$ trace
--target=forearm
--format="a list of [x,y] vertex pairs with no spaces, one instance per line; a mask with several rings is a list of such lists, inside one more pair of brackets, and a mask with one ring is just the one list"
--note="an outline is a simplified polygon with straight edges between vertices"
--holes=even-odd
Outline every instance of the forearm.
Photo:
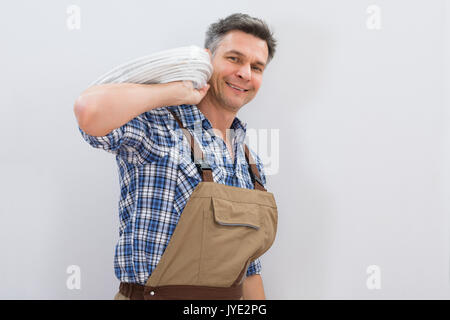
[[104,136],[116,128],[120,127],[139,115],[155,108],[178,104],[179,100],[179,84],[175,83],[157,84],[152,84],[148,85],[144,84],[121,83],[119,84],[108,84],[93,86],[82,93],[75,103],[74,107],[74,111],[81,129],[87,133],[94,136]]
[[265,296],[262,279],[260,275],[256,274],[245,278],[243,285],[243,299],[246,300],[265,300]]

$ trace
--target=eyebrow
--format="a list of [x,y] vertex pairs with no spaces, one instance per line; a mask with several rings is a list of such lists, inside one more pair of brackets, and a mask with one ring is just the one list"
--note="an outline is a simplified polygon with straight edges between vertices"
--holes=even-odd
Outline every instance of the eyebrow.
[[[245,55],[239,51],[232,49],[234,50],[230,50],[225,53],[226,54],[234,53],[235,54],[239,56],[244,56],[245,58]],[[264,63],[260,61],[256,61],[256,64],[260,65],[264,67],[265,67],[265,64]]]

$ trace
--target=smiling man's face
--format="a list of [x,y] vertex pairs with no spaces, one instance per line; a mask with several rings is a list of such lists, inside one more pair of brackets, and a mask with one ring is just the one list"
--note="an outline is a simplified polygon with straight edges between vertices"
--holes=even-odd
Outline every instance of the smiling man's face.
[[213,73],[208,83],[211,85],[208,94],[211,101],[233,112],[237,112],[241,107],[251,101],[255,96],[261,86],[263,73],[266,66],[268,55],[268,47],[266,41],[247,33],[240,31],[231,31],[224,36],[216,51],[212,59]]

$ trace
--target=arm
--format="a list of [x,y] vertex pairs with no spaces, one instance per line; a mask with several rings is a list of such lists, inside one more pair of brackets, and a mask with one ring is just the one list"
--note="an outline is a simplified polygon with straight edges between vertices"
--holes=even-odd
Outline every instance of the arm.
[[175,105],[186,103],[197,104],[203,97],[209,89],[209,84],[201,89],[197,90],[193,88],[192,82],[184,82],[178,81],[162,84],[136,84],[130,83],[108,84],[98,85],[90,87],[79,96],[74,105],[74,111],[80,128],[88,134],[95,136],[103,136],[115,129],[120,127],[139,115],[145,112],[159,107]]
[[265,295],[261,275],[257,274],[246,277],[243,284],[243,299],[246,300],[265,300]]

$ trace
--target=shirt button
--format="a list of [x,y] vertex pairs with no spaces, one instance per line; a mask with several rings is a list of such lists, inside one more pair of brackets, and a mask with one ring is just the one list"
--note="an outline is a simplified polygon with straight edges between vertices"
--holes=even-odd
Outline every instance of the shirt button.
[[152,291],[151,290],[150,295],[154,296],[152,295],[155,295],[155,293],[156,292]]

